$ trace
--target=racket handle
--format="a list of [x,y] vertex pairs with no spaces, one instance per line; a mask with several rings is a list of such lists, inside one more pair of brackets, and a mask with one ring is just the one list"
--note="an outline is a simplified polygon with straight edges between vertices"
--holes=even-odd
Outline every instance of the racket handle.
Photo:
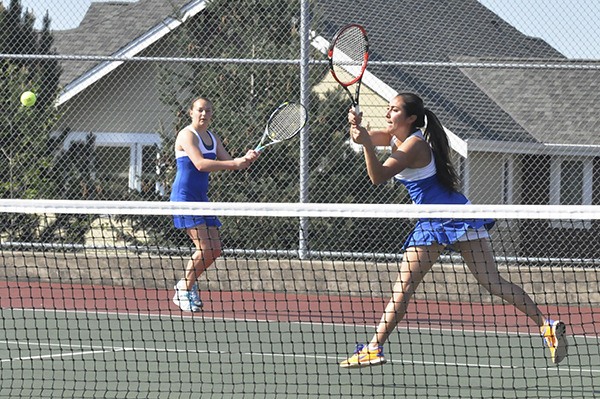
[[269,143],[262,145],[257,146],[254,150],[255,151],[260,152],[270,145],[274,143],[272,142],[270,143]]
[[354,107],[354,111],[357,116],[360,115],[360,108],[359,104],[355,104]]

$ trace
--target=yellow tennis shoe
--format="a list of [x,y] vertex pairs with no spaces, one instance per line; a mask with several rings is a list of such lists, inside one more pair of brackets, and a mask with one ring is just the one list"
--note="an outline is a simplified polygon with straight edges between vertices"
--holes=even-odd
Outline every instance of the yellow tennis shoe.
[[566,327],[565,323],[548,319],[540,329],[545,345],[549,348],[552,362],[555,364],[559,364],[567,356],[568,344],[566,336]]
[[349,358],[345,360],[340,363],[340,367],[345,368],[357,368],[366,367],[385,364],[386,360],[383,354],[383,347],[379,345],[377,349],[370,349],[368,345],[357,344],[354,354]]

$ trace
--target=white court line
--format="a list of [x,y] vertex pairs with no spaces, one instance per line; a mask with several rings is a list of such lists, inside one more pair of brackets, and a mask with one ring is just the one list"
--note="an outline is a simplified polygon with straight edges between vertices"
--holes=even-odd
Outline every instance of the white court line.
[[[238,322],[250,322],[283,323],[297,325],[306,325],[311,326],[315,325],[324,326],[329,326],[343,328],[351,327],[368,328],[374,328],[377,324],[368,324],[323,322],[291,321],[275,320],[257,317],[253,318],[245,316],[242,318],[237,318],[213,316],[206,316],[202,313],[174,315],[172,314],[166,315],[155,312],[145,312],[82,310],[49,309],[31,308],[10,308],[10,310],[37,312],[46,313],[44,312],[70,314],[97,315],[137,317],[144,316],[144,317],[174,320],[186,319],[193,320],[204,320]],[[425,331],[431,332],[434,331],[454,333],[459,331],[465,333],[471,333],[483,335],[495,335],[499,334],[517,336],[528,336],[534,339],[541,338],[538,334],[510,331],[495,331],[474,329],[458,328],[445,328],[417,327],[420,332]],[[571,337],[588,340],[598,340],[600,345],[600,336],[580,335],[568,335]],[[395,328],[397,329],[410,331],[412,327],[404,326],[399,326]],[[208,311],[205,313],[212,313]]]
[[[74,346],[80,348],[87,348],[91,349],[98,348],[98,350],[92,350],[76,352],[53,354],[32,356],[11,358],[12,359],[0,359],[0,363],[34,360],[40,360],[54,358],[61,358],[81,356],[92,354],[123,351],[129,350],[126,348],[119,348],[113,347],[107,348],[100,346],[78,345],[68,345],[67,347],[71,348]],[[26,341],[0,341],[0,342],[8,345],[29,346],[27,347],[38,345],[36,346],[57,347],[62,348],[66,346],[62,344],[45,343]]]
[[[100,349],[96,351],[79,352],[83,354],[103,353],[123,351],[191,353],[204,354],[236,354],[232,352],[219,351],[159,348],[153,347],[113,347],[85,345],[78,345],[55,343],[39,343],[28,341],[0,341],[0,343],[9,343],[26,346],[38,345],[43,346],[74,347],[81,348]],[[573,373],[585,373],[600,374],[600,368],[578,368],[566,366],[524,367],[506,366],[494,364],[472,363],[453,363],[433,361],[395,360],[388,359],[388,363],[420,365],[471,367],[494,369],[505,369],[542,370]],[[81,310],[70,310],[11,308],[11,310],[38,312],[85,314],[98,314],[116,316],[124,315],[129,316],[142,316],[174,320],[172,315],[166,316],[154,313],[93,311]],[[250,356],[289,357],[294,358],[331,360],[338,362],[345,359],[346,357],[299,354],[294,354],[259,352],[241,352],[240,355]],[[245,317],[241,319],[231,318],[183,315],[174,317],[179,318],[224,321],[263,322],[273,322],[272,320],[252,319]],[[337,323],[277,321],[279,323],[302,325],[308,325],[331,326],[344,328],[350,326],[362,328],[371,328],[373,325],[347,324]],[[476,334],[501,334],[521,336],[528,336],[534,338],[540,338],[536,335],[516,332],[492,332],[484,330],[468,330],[460,329],[460,332]],[[459,329],[435,329],[430,328],[420,330],[447,332],[457,332]],[[598,340],[600,337],[592,337],[581,335],[570,335],[573,337]],[[13,361],[13,359],[0,359],[0,363]],[[410,330],[410,327],[403,326],[396,329]],[[20,360],[28,358],[17,358],[14,360]],[[46,356],[62,356],[60,354]],[[74,356],[69,353],[64,356]]]
[[[179,349],[136,347],[118,347],[94,345],[79,345],[56,343],[47,343],[27,341],[0,341],[0,343],[9,345],[49,347],[68,348],[70,349],[74,347],[79,348],[86,348],[91,349],[86,351],[64,353],[47,355],[43,355],[23,357],[19,357],[8,359],[0,359],[0,363],[19,361],[36,360],[41,360],[51,358],[56,358],[82,356],[91,354],[117,352],[137,351],[140,352],[144,351],[149,352],[164,352],[185,353],[189,353],[192,351]],[[210,353],[207,351],[195,351],[198,353]]]
[[[600,374],[600,369],[592,369],[576,368],[561,366],[551,366],[531,368],[532,367],[518,367],[506,365],[485,364],[479,363],[438,362],[426,361],[402,360],[392,360],[388,359],[386,362],[405,365],[407,364],[416,365],[451,366],[471,368],[508,369],[513,370],[517,369],[532,370],[540,371],[539,370],[555,371],[557,372],[561,371],[577,373],[588,372],[593,374],[597,373]],[[319,359],[341,361],[346,359],[346,357],[341,357],[310,355],[260,353],[262,356],[303,358],[312,359]],[[256,353],[244,352],[243,355],[249,355],[256,356]]]
[[[84,356],[90,354],[116,352],[125,352],[129,351],[138,352],[175,353],[220,354],[237,354],[233,352],[225,351],[196,350],[169,348],[143,347],[114,347],[108,346],[57,344],[53,343],[41,343],[25,341],[0,341],[0,343],[28,346],[36,345],[41,346],[71,347],[75,346],[81,348],[85,347],[98,349],[94,350],[50,355],[45,355],[25,357],[21,357],[10,359],[0,359],[0,363],[17,361],[34,360],[41,360],[46,358]],[[449,366],[471,368],[508,369],[512,370],[520,368],[510,365],[505,365],[474,363],[444,362],[405,360],[396,360],[388,359],[388,363],[401,364],[443,366]],[[345,359],[345,357],[320,355],[276,353],[264,352],[240,352],[241,355],[254,357],[259,356],[278,358],[293,358],[331,361],[336,363]],[[584,368],[576,368],[563,366],[547,367],[521,367],[521,369],[538,371],[542,370],[558,372],[600,374],[600,369]]]

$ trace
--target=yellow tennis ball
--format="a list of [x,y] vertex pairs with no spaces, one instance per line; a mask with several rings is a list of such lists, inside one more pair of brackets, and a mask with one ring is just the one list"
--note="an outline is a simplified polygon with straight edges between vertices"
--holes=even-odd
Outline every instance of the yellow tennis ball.
[[36,96],[33,92],[29,91],[26,91],[21,95],[20,100],[23,105],[27,107],[30,107],[34,105],[36,101]]

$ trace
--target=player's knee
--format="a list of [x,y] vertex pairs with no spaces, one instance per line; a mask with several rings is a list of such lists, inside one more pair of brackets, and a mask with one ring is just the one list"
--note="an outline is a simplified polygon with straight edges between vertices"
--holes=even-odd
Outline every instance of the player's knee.
[[481,280],[480,279],[479,284],[491,294],[495,296],[501,296],[502,294],[502,285],[500,282],[496,281],[493,282],[489,280]]
[[212,256],[213,260],[216,259],[222,255],[222,249],[220,246],[216,248],[212,248]]
[[211,263],[222,255],[222,251],[221,247],[214,248],[210,247],[208,248],[204,248],[201,250],[195,252],[192,258],[196,261],[200,261],[204,263]]
[[493,295],[502,298],[506,298],[515,295],[515,286],[507,281],[502,279],[499,281],[493,282],[489,282],[486,284],[481,284]]

